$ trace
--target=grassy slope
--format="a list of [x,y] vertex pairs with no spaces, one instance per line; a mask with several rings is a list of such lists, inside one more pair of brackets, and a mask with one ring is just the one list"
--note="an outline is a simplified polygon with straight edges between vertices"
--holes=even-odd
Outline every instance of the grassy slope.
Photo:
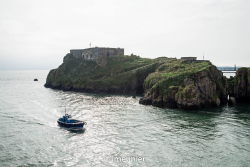
[[147,75],[155,70],[159,63],[159,61],[154,60],[150,59],[142,58],[135,56],[121,56],[117,57],[109,58],[105,66],[101,66],[92,61],[84,61],[76,59],[69,55],[64,58],[64,63],[57,69],[51,71],[47,79],[46,85],[50,87],[59,88],[67,90],[74,89],[96,91],[96,92],[103,91],[125,93],[142,93],[143,81]]
[[155,106],[162,107],[178,108],[193,109],[200,108],[206,106],[211,106],[223,104],[225,101],[225,94],[226,92],[225,87],[226,81],[221,72],[217,70],[217,68],[207,61],[194,61],[194,62],[179,60],[168,60],[163,64],[158,67],[155,72],[150,74],[145,80],[144,83],[145,93],[144,98],[140,100],[140,104],[151,104]]
[[183,82],[184,79],[194,74],[207,69],[213,65],[209,62],[192,62],[194,63],[187,62],[180,60],[170,60],[172,61],[167,61],[167,62],[158,67],[157,71],[149,75],[146,79],[144,83],[146,89],[150,89],[150,91],[154,91],[158,90],[160,92],[157,94],[167,94],[169,89],[169,88],[173,88],[175,86],[182,86]]
[[95,92],[120,93],[131,94],[140,94],[145,93],[152,97],[156,97],[166,98],[177,94],[181,97],[187,98],[193,95],[189,92],[193,90],[192,85],[185,87],[183,80],[186,78],[192,78],[196,74],[207,70],[214,65],[209,62],[189,62],[163,57],[155,59],[148,59],[135,56],[124,56],[109,58],[106,65],[99,65],[93,61],[86,61],[73,58],[70,54],[64,57],[64,63],[57,69],[51,71],[48,76],[45,86],[55,88],[66,90],[75,90]]
[[142,105],[148,103],[146,99],[151,99],[153,105],[159,106],[176,107],[177,105],[182,108],[194,107],[209,104],[217,103],[218,99],[223,100],[225,93],[225,84],[222,74],[210,62],[204,61],[199,61],[191,62],[163,57],[154,59],[148,59],[135,56],[122,56],[109,58],[100,63],[101,62],[88,61],[75,58],[69,54],[64,57],[64,63],[56,69],[50,71],[45,86],[65,90],[70,90],[96,92],[132,94],[140,94],[144,93],[145,102],[142,101]]

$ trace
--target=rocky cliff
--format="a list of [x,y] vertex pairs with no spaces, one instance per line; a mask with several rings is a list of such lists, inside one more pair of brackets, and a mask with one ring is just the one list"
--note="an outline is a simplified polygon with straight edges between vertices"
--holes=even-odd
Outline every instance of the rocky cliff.
[[210,106],[217,106],[226,103],[227,92],[226,89],[226,80],[220,71],[208,61],[187,61],[163,57],[155,59],[147,59],[136,56],[122,56],[106,58],[100,62],[96,61],[88,61],[75,58],[70,54],[67,54],[64,58],[63,64],[56,69],[50,71],[47,77],[45,87],[64,90],[68,90],[90,92],[120,93],[123,94],[144,94],[144,97],[140,101],[141,104],[149,104],[160,107],[192,109],[200,108]]
[[226,83],[226,79],[220,71],[214,66],[209,62],[204,61],[192,61],[190,62],[178,60],[173,60],[159,66],[155,72],[150,74],[146,79],[144,83],[145,91],[145,95],[140,101],[141,104],[151,104],[155,106],[175,108],[194,109],[211,106],[218,106],[226,103],[227,99]]
[[228,81],[229,93],[230,97],[234,97],[235,98],[237,102],[250,102],[250,68],[241,68],[237,70],[236,75],[235,77],[231,77]]
[[143,94],[143,83],[144,79],[158,67],[160,62],[155,60],[149,59],[141,58],[137,56],[121,56],[106,58],[99,61],[88,61],[75,58],[71,54],[67,54],[64,58],[63,64],[56,69],[51,70],[48,75],[45,86],[46,87],[57,89],[90,92],[94,92],[98,93],[101,92],[110,93],[133,94]]

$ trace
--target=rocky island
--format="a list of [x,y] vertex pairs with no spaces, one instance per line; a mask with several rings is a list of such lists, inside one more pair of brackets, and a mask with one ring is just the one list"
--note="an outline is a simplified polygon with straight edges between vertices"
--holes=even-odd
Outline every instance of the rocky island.
[[152,59],[143,58],[133,55],[124,55],[124,50],[120,48],[102,48],[97,47],[93,48],[72,50],[64,57],[63,63],[56,69],[51,70],[48,75],[46,80],[45,87],[67,91],[79,91],[83,92],[127,94],[134,95],[143,95],[139,102],[146,105],[152,105],[160,107],[192,109],[196,109],[205,107],[218,106],[226,104],[228,100],[228,95],[236,99],[236,101],[249,101],[250,93],[250,73],[248,68],[239,69],[237,73],[236,77],[228,79],[224,77],[222,72],[217,69],[211,62],[203,60],[197,60],[194,58],[187,58],[185,57],[180,59],[163,57]]

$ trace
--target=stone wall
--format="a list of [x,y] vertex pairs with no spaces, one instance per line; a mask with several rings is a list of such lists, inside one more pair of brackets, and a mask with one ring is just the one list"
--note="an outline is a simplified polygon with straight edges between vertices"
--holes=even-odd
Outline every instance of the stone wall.
[[198,60],[197,59],[197,57],[181,57],[181,60],[194,61]]
[[70,53],[76,58],[80,58],[82,54],[82,51],[83,53],[84,49],[73,49],[69,51],[71,52]]
[[124,55],[124,49],[120,48],[105,48],[93,47],[95,48],[80,49],[76,49],[70,50],[70,52],[74,57],[79,58],[83,58],[85,60],[97,60],[98,58],[107,57],[111,57],[115,56]]

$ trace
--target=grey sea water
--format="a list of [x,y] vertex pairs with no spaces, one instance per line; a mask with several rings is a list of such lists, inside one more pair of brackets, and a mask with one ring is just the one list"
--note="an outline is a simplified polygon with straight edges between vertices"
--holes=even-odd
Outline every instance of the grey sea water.
[[[150,167],[181,166],[225,166],[229,167],[242,166],[250,166],[250,105],[241,105],[233,107],[226,106],[221,108],[191,112],[179,110],[163,109],[138,104],[139,98],[134,99],[128,96],[101,95],[60,91],[43,88],[48,71],[0,71],[0,167],[17,166],[81,166],[85,167],[92,166],[146,166]],[[87,125],[84,133],[74,133],[58,127],[56,121],[64,112],[65,105],[73,117],[86,121]],[[33,78],[38,78],[39,82],[34,82]]]

